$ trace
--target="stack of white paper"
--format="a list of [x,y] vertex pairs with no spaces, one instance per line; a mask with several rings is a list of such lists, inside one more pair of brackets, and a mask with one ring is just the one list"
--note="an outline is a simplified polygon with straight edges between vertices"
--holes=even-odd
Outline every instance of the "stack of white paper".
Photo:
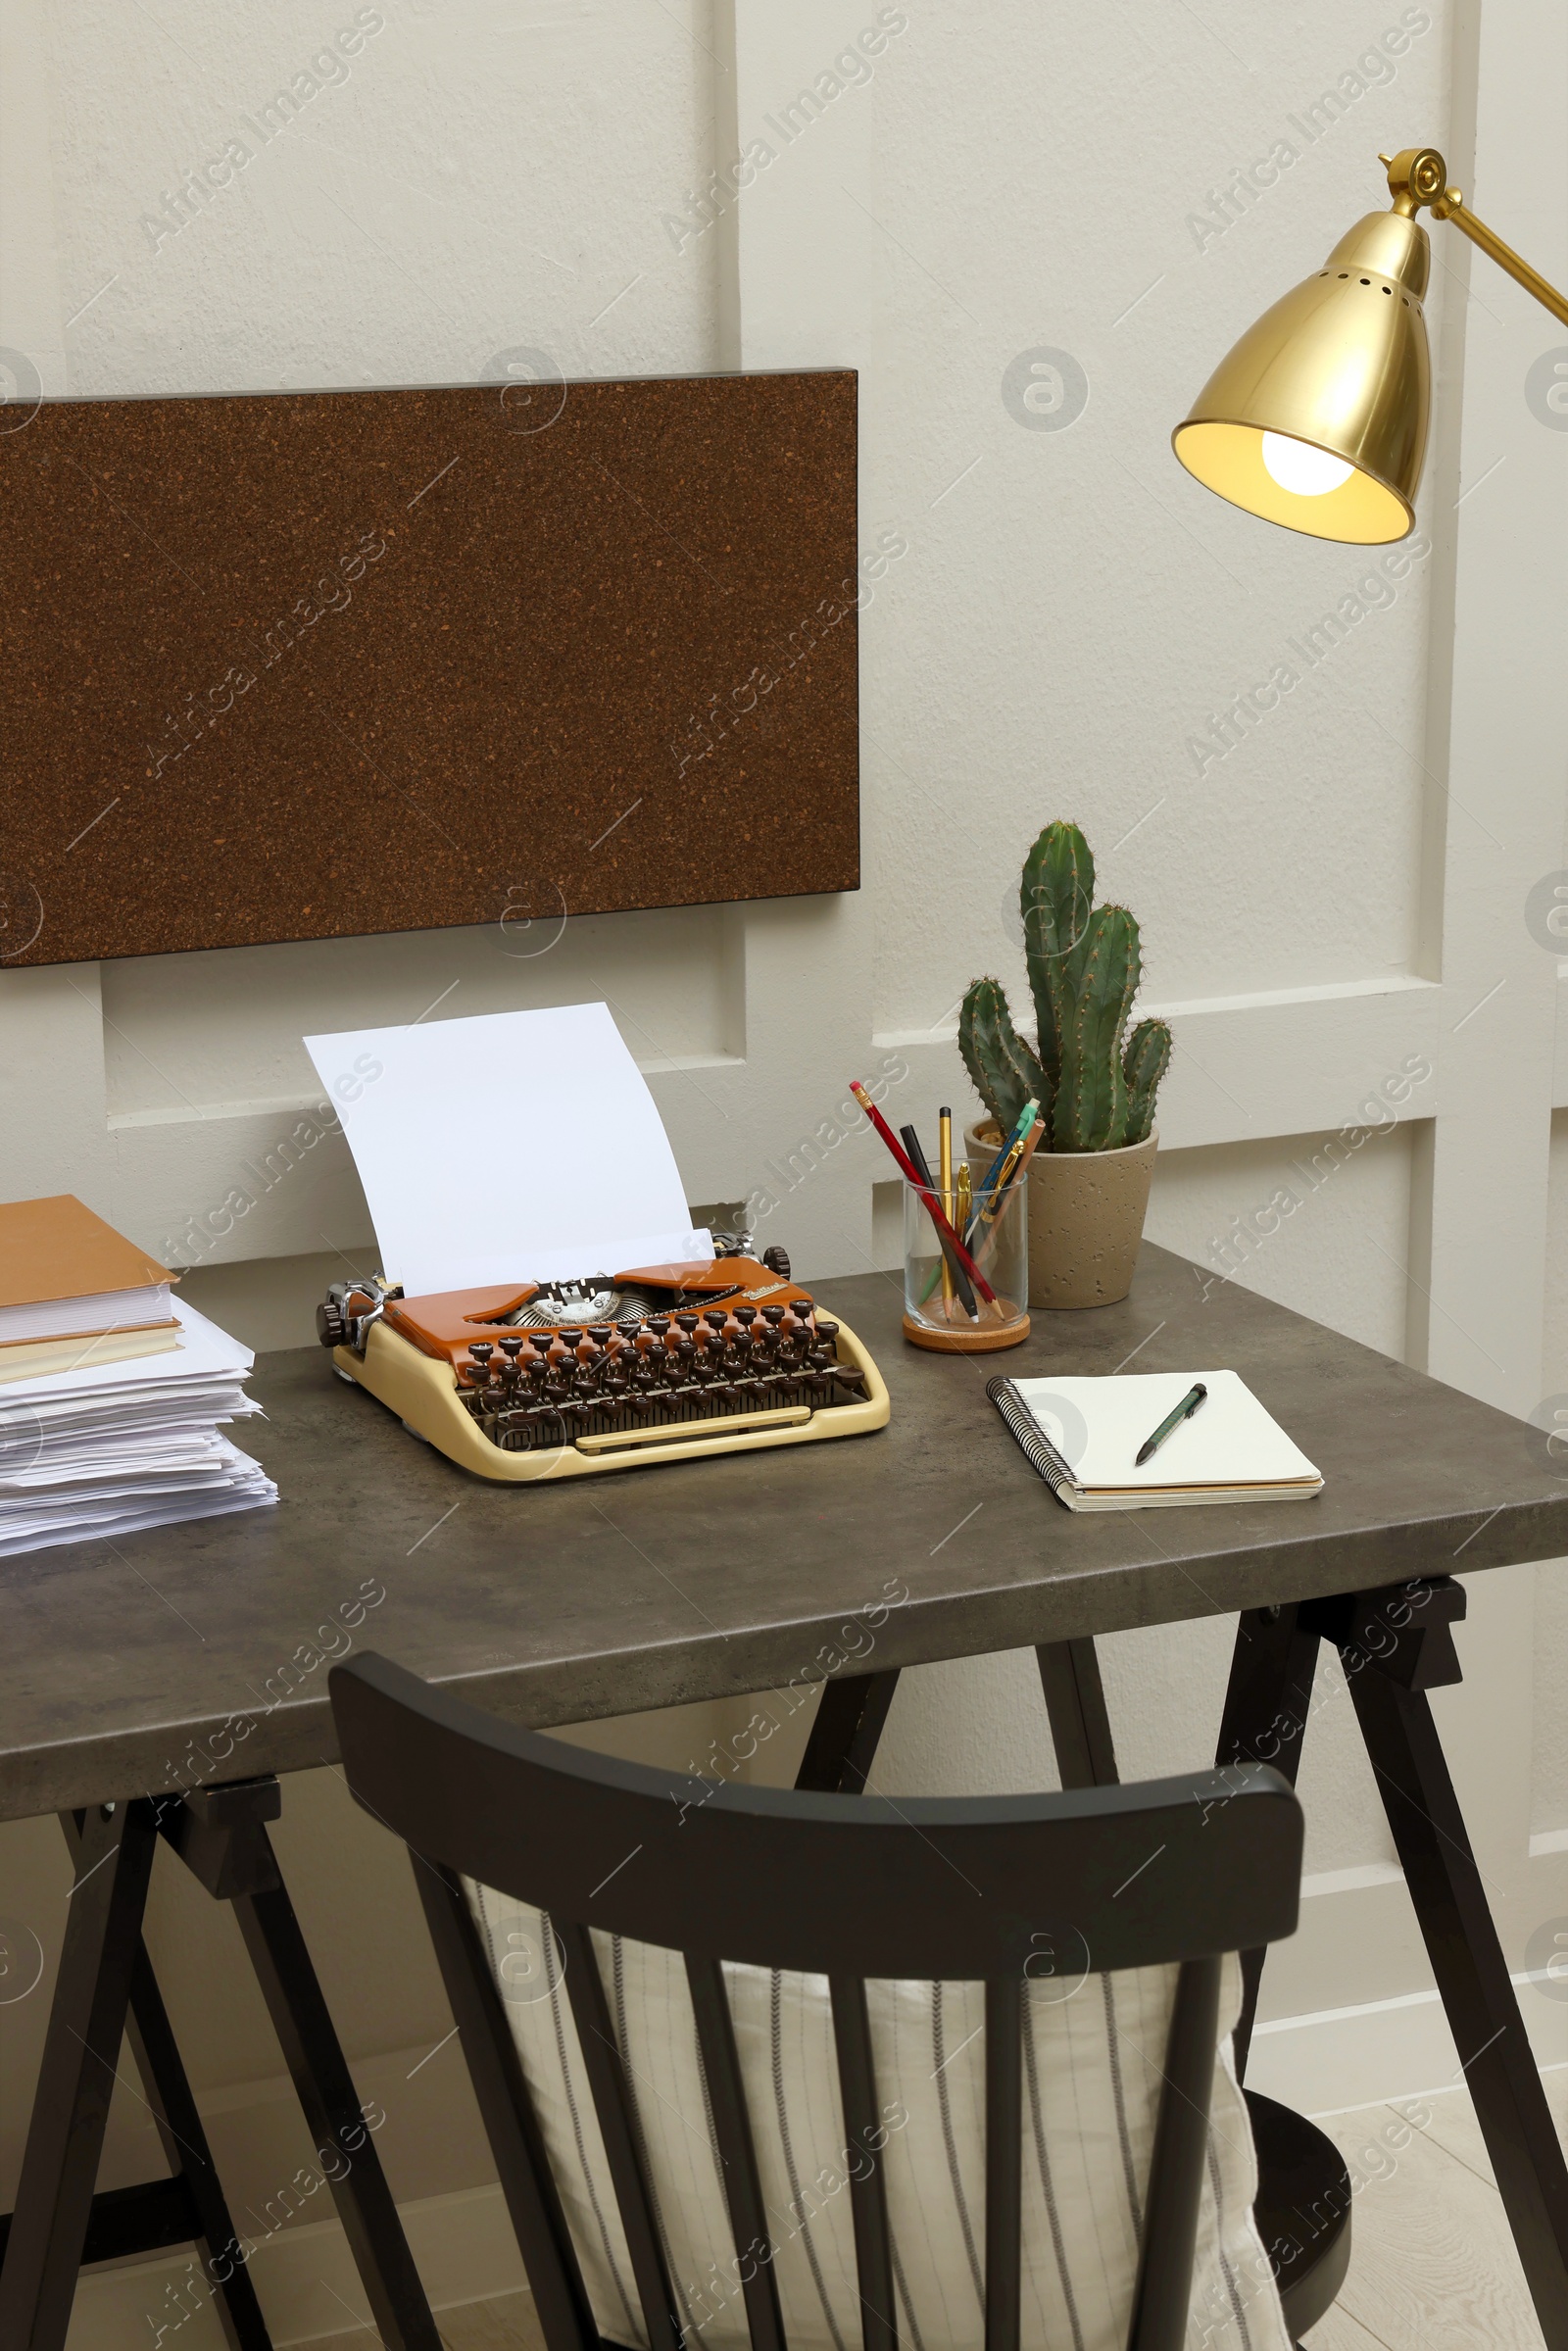
[[693,1227],[679,1173],[653,1096],[604,1003],[429,1021],[304,1039],[347,1137],[373,1219],[384,1275],[412,1297],[500,1283],[568,1279],[676,1260],[711,1261],[710,1234]]
[[258,1465],[219,1432],[223,1425],[261,1410],[244,1386],[254,1354],[176,1298],[180,1344],[174,1351],[0,1386],[0,1556],[274,1503],[278,1490]]

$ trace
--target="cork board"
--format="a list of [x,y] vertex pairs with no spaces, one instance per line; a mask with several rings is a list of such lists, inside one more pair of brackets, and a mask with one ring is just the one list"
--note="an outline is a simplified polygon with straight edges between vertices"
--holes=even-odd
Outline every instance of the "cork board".
[[795,374],[44,404],[0,437],[0,961],[16,965],[853,889],[858,881],[855,377],[849,372]]

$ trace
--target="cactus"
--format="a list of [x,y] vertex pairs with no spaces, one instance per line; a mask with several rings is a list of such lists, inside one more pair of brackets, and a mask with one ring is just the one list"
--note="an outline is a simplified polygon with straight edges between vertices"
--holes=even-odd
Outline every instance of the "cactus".
[[1053,1141],[1056,1151],[1101,1151],[1121,1148],[1126,1136],[1129,1098],[1121,1060],[1121,1037],[1141,974],[1138,925],[1124,907],[1105,906],[1093,913],[1086,936],[1079,988],[1072,993],[1069,974],[1057,972],[1053,980],[1061,1055],[1060,1078],[1054,1110]]
[[1123,1056],[1123,1070],[1128,1093],[1127,1145],[1134,1145],[1146,1140],[1152,1128],[1156,1091],[1170,1060],[1172,1046],[1171,1032],[1163,1022],[1152,1019],[1141,1022],[1133,1032]]
[[965,995],[959,1020],[959,1048],[975,1089],[1005,1135],[1031,1095],[1040,1100],[1051,1148],[1060,1151],[1105,1151],[1144,1142],[1152,1131],[1157,1089],[1171,1058],[1172,1039],[1164,1022],[1146,1019],[1123,1044],[1125,1026],[1141,976],[1140,926],[1124,907],[1092,908],[1096,868],[1086,840],[1076,824],[1058,821],[1045,827],[1025,859],[1019,890],[1026,962],[1038,1022],[1039,1057],[1013,1029],[1004,989],[994,977],[975,981]]
[[1056,1002],[1065,980],[1075,996],[1093,906],[1095,871],[1093,857],[1082,832],[1075,824],[1058,822],[1044,829],[1025,859],[1019,886],[1027,971],[1036,1008],[1041,1061],[1054,1082],[1061,1060]]
[[1048,1116],[1052,1087],[1036,1056],[1013,1029],[1002,986],[994,978],[975,981],[965,997],[959,1031],[960,1049],[973,1085],[1005,1137],[1030,1098],[1038,1099]]

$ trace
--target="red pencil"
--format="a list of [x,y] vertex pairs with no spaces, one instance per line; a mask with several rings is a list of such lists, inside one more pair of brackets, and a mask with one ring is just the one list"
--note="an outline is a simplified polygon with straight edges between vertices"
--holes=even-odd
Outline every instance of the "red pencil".
[[987,1302],[996,1305],[996,1297],[942,1209],[939,1199],[922,1182],[917,1170],[859,1082],[851,1080],[851,1089],[908,1182],[920,1193],[939,1234],[952,1249],[957,1262]]

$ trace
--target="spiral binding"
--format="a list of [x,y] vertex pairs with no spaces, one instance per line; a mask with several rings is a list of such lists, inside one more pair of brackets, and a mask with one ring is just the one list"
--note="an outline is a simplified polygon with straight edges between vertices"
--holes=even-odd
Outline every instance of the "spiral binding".
[[1042,1433],[1038,1424],[1017,1393],[1013,1381],[1000,1375],[988,1382],[986,1392],[1029,1462],[1057,1494],[1063,1487],[1075,1488],[1077,1483],[1069,1466]]

